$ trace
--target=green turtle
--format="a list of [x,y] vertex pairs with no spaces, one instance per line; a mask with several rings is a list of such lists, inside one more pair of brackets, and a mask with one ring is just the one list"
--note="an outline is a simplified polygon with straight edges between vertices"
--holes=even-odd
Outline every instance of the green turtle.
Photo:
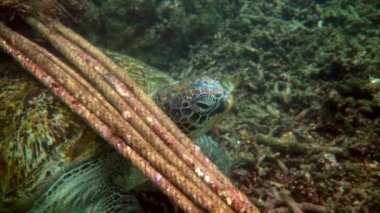
[[[136,199],[128,191],[145,181],[143,175],[127,161],[126,161],[88,127],[83,122],[80,118],[73,113],[31,76],[10,60],[0,61],[0,212],[21,212],[25,211],[40,212],[133,212],[142,211]],[[211,160],[227,173],[231,165],[228,157],[221,147],[204,132],[232,106],[232,96],[215,80],[205,77],[194,78],[176,83],[168,75],[125,55],[107,51],[110,56],[122,67],[126,69],[131,77],[150,94],[161,107],[185,132],[189,134]]]

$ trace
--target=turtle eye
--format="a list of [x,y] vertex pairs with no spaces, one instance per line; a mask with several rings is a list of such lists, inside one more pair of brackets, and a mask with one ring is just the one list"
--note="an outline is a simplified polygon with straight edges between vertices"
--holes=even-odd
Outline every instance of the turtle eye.
[[201,102],[196,102],[198,103],[195,103],[198,107],[204,110],[207,110],[209,107],[210,106],[205,103]]
[[203,95],[199,95],[197,99],[193,100],[192,105],[193,105],[192,107],[195,113],[204,114],[206,114],[214,110],[216,103],[217,100],[212,96],[210,95],[201,94]]
[[198,100],[193,103],[193,107],[192,107],[195,113],[200,114],[206,114],[213,110],[215,106],[215,103],[213,101],[209,100]]

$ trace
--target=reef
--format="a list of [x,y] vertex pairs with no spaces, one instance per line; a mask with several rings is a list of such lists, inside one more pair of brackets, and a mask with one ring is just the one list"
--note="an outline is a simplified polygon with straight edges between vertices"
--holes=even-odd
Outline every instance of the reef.
[[90,3],[88,12],[77,27],[80,32],[98,45],[126,53],[168,72],[177,79],[183,79],[195,75],[207,75],[220,79],[234,94],[237,103],[231,114],[214,129],[213,133],[228,151],[235,161],[232,179],[247,196],[258,206],[268,211],[286,212],[290,210],[353,212],[379,212],[380,200],[380,88],[379,84],[380,72],[380,3],[376,1],[350,1],[346,0],[318,1],[261,0],[257,1],[240,0],[194,1],[131,1],[109,0]]

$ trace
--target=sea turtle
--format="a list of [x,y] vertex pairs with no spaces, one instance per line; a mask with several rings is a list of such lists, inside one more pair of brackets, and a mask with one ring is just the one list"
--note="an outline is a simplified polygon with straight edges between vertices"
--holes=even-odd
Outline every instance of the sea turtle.
[[[136,200],[128,191],[145,180],[141,173],[127,161],[123,160],[110,146],[103,141],[73,113],[31,76],[8,58],[0,62],[0,212],[7,211],[57,212],[61,211],[72,212],[85,210],[87,212],[120,212],[131,211],[135,212],[141,210]],[[195,141],[208,156],[227,173],[231,161],[220,146],[213,140],[203,134],[212,123],[231,107],[232,101],[231,95],[216,81],[208,77],[193,78],[176,84],[168,75],[127,56],[108,51],[106,52],[122,67],[130,71],[128,74],[140,84],[173,119],[183,130],[193,137],[198,137]]]

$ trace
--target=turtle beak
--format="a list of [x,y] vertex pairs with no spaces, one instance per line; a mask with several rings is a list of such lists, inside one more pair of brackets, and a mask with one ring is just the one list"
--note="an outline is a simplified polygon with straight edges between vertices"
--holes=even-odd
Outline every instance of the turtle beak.
[[228,112],[234,105],[234,101],[232,96],[230,92],[226,91],[225,90],[225,94],[224,98],[223,98],[226,103],[226,107],[225,112]]
[[219,100],[218,109],[216,111],[220,113],[225,113],[227,112],[233,107],[234,103],[232,95],[228,91],[224,90],[223,95]]

